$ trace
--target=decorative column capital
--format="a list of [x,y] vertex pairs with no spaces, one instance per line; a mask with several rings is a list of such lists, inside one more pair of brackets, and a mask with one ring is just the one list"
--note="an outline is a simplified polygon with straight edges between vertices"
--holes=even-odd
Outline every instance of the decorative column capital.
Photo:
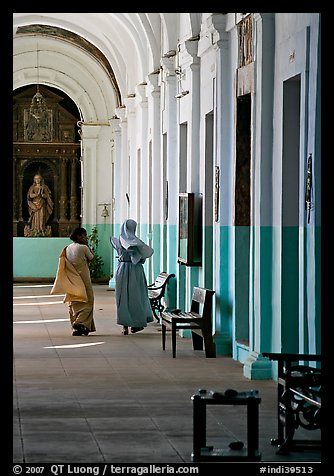
[[147,84],[148,83],[144,82],[139,84],[136,86],[136,97],[139,96],[139,100],[144,101],[147,99],[146,88],[147,90]]
[[160,61],[163,69],[163,73],[168,77],[169,76],[175,76],[175,58],[174,56],[172,57],[162,57]]
[[89,139],[93,140],[97,140],[99,135],[100,130],[102,125],[110,125],[107,123],[102,123],[104,124],[99,123],[95,123],[83,122],[82,125],[82,139],[89,140]]
[[118,124],[121,124],[119,123],[122,122],[126,121],[126,106],[124,105],[115,109],[116,112],[119,117],[120,121]]
[[136,100],[136,96],[134,95],[124,99],[124,104],[126,108],[125,111],[127,118],[130,115],[135,113]]
[[226,14],[217,13],[211,15],[207,20],[205,24],[203,24],[202,28],[200,41],[198,47],[198,56],[201,56],[210,49],[214,48],[216,51],[220,49],[227,49],[228,45],[228,41],[229,35],[226,29]]

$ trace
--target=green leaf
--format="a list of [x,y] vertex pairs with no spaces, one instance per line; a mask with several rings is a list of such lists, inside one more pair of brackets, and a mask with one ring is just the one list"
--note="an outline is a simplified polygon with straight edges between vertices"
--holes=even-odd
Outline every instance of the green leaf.
[[101,257],[97,252],[99,241],[98,236],[98,232],[96,226],[94,226],[91,232],[88,236],[88,244],[94,256],[93,260],[89,261],[89,267],[92,280],[93,279],[97,279],[103,276],[103,267],[104,263]]

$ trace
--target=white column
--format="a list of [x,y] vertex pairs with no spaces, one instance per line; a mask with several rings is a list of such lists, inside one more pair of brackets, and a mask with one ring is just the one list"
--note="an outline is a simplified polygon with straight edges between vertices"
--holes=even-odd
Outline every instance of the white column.
[[162,156],[160,149],[161,145],[161,130],[160,107],[160,88],[158,84],[159,74],[153,73],[148,76],[147,94],[148,96],[148,137],[152,144],[151,150],[152,156],[152,208],[152,220],[153,224],[163,223],[162,208],[162,201],[163,199],[162,190],[165,190],[163,182],[162,169],[163,171]]
[[[136,120],[135,109],[135,97],[129,97],[124,99],[125,109],[125,114],[127,121],[127,134],[125,146],[126,154],[126,161],[122,163],[122,172],[126,170],[127,184],[127,191],[131,205],[128,208],[128,212],[125,218],[132,218],[139,222],[139,218],[137,215],[137,185],[136,181],[137,173],[137,166],[136,168],[137,160]],[[124,197],[125,201],[126,197]]]
[[[118,230],[116,229],[115,224],[119,224],[121,221],[121,207],[115,205],[121,203],[122,190],[121,183],[118,179],[119,175],[118,170],[121,171],[122,149],[122,139],[120,123],[120,119],[115,116],[115,117],[109,120],[112,129],[111,152],[111,160],[112,164],[111,175],[111,214],[110,219],[111,223],[110,232],[110,236],[115,236]],[[111,264],[110,273],[111,277],[109,281],[109,289],[115,289],[115,272],[117,265],[116,252],[112,246],[110,246]]]
[[162,58],[161,62],[163,63],[164,73],[163,79],[164,83],[164,100],[166,105],[162,113],[162,123],[163,133],[167,133],[167,157],[165,167],[165,176],[168,183],[168,214],[166,242],[166,269],[170,272],[176,271],[177,255],[177,236],[178,214],[179,175],[179,165],[177,143],[178,126],[177,115],[177,108],[175,96],[176,94],[176,83],[174,58]]
[[251,208],[252,212],[250,234],[250,296],[249,319],[249,355],[244,364],[244,375],[249,378],[269,378],[271,374],[271,362],[265,361],[261,354],[262,342],[267,342],[272,329],[272,289],[271,285],[272,261],[271,245],[272,235],[271,231],[272,219],[272,157],[273,129],[268,126],[273,117],[275,37],[274,13],[254,14],[253,25],[254,43],[254,90],[252,94],[252,114],[253,122],[251,127],[253,132],[251,158]]
[[122,160],[122,130],[120,126],[120,118],[114,118],[110,120],[113,133],[112,148],[113,176],[111,178],[112,182],[111,213],[111,221],[113,226],[115,222],[116,223],[120,223],[122,219],[121,210],[120,204],[121,204],[122,193],[122,189],[121,185],[122,181],[119,179],[122,170],[121,166]]
[[198,193],[200,190],[199,186],[200,178],[199,170],[200,168],[200,80],[200,60],[197,55],[198,49],[198,40],[189,40],[182,44],[181,50],[182,76],[184,76],[183,87],[186,91],[189,90],[189,94],[179,99],[180,116],[187,116],[188,124],[187,167],[187,191]]
[[[200,176],[199,172],[200,168],[200,70],[199,57],[197,56],[198,48],[198,40],[188,40],[180,44],[180,53],[179,62],[181,70],[179,74],[179,93],[184,94],[181,98],[177,98],[179,110],[179,125],[187,121],[187,152],[186,163],[187,167],[186,178],[186,192],[200,193]],[[190,302],[192,294],[191,281],[204,281],[199,275],[203,271],[201,267],[186,267],[185,286],[186,290],[185,295],[186,302]],[[202,234],[204,229],[202,228]]]
[[155,251],[154,252],[153,267],[152,272],[153,276],[157,276],[164,267],[163,262],[163,253],[160,252],[163,241],[163,224],[165,223],[166,193],[166,181],[163,177],[163,163],[161,149],[161,124],[160,99],[159,72],[150,74],[147,78],[147,88],[146,90],[148,98],[148,144],[152,144],[149,148],[149,153],[152,157],[151,162],[150,181],[151,192],[150,217],[150,227],[152,234],[151,241],[151,245]]
[[119,152],[116,153],[115,170],[115,221],[121,224],[129,215],[129,209],[126,194],[129,193],[128,186],[128,139],[127,135],[128,131],[128,125],[126,117],[126,109],[122,107],[116,109],[116,113],[120,118],[121,122],[119,124],[121,133],[120,148]]
[[[203,193],[203,225],[209,228],[213,226],[211,239],[209,231],[204,238],[204,260],[203,264],[206,281],[210,282],[210,274],[207,268],[212,267],[212,287],[216,291],[215,296],[217,304],[214,309],[214,316],[215,340],[218,354],[227,355],[231,353],[232,345],[230,326],[231,317],[228,303],[232,300],[233,288],[232,228],[233,169],[233,151],[234,119],[232,105],[235,92],[231,78],[233,74],[230,33],[226,31],[226,16],[219,14],[211,14],[202,25],[201,36],[198,47],[198,54],[201,59],[201,118],[205,122],[205,114],[213,112],[213,150],[212,165],[207,163],[205,159],[205,132],[202,125],[201,136],[202,140],[201,147],[201,169],[200,186]],[[215,166],[219,166],[219,183],[218,222],[214,222],[215,176]],[[207,169],[211,165],[212,171]],[[223,261],[225,266],[220,266]]]
[[83,168],[83,210],[82,223],[92,225],[96,224],[97,214],[97,193],[96,184],[97,148],[97,144],[100,126],[96,125],[91,125],[83,123],[82,126],[82,144],[83,152],[82,156]]
[[[149,201],[150,179],[150,175],[148,147],[148,101],[146,95],[146,84],[141,84],[136,87],[137,93],[137,103],[138,107],[136,120],[138,133],[137,139],[136,156],[136,170],[139,174],[139,178],[136,173],[136,193],[138,202],[137,205],[137,214],[139,223],[149,225],[149,209],[150,205]],[[138,158],[138,149],[140,149],[140,155]],[[147,240],[145,235],[143,238],[146,243]],[[139,158],[140,162],[138,165],[138,159]]]

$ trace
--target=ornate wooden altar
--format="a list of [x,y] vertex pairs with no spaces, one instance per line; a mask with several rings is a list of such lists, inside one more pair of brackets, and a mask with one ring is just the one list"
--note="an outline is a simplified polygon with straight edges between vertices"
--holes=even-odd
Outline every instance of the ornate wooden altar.
[[[80,155],[80,137],[78,131],[77,122],[80,118],[71,101],[47,88],[42,86],[38,86],[38,91],[45,100],[43,115],[34,114],[31,109],[32,99],[36,93],[36,85],[19,90],[21,91],[13,97],[13,236],[28,236],[25,232],[29,226],[29,212],[27,198],[27,194],[36,174],[40,174],[51,191],[53,203],[53,209],[47,223],[48,229],[51,233],[45,236],[61,237],[68,236],[74,227],[80,226],[81,220],[81,178]],[[61,103],[72,106],[70,111],[64,107]]]

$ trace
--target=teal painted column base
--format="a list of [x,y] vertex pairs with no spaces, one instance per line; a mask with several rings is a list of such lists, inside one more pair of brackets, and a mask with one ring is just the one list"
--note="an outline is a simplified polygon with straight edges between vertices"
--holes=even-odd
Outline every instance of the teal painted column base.
[[236,361],[237,360],[243,364],[244,364],[249,355],[249,346],[236,341],[235,342],[234,344],[233,357]]
[[222,356],[231,356],[232,354],[232,344],[230,335],[227,333],[224,334],[214,335],[214,341],[216,345],[216,354]]
[[109,281],[109,286],[108,286],[109,288],[114,290],[115,288],[115,283],[116,285],[115,280],[113,276]]
[[271,363],[268,359],[263,357],[255,352],[251,352],[246,360],[244,364],[243,372],[245,377],[254,380],[272,379],[272,368]]

